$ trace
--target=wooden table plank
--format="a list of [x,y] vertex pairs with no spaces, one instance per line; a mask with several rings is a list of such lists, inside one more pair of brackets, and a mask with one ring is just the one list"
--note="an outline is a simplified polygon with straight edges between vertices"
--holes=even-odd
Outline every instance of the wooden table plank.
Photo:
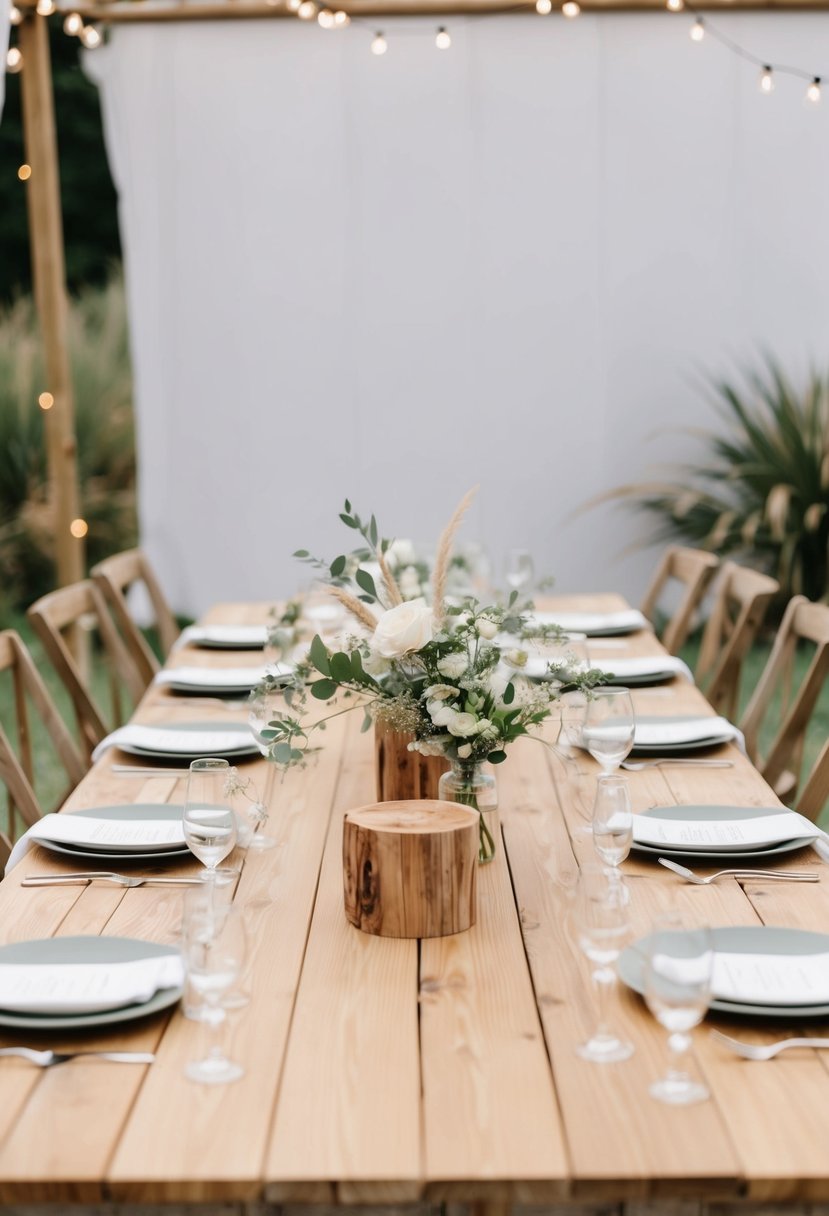
[[277,1110],[265,1164],[266,1196],[271,1201],[337,1199],[347,1202],[397,1203],[418,1200],[422,1189],[420,1086],[417,1008],[417,941],[374,937],[349,925],[343,911],[342,850],[342,818],[347,809],[372,801],[374,776],[370,737],[356,733],[360,723],[351,718],[346,758],[325,851],[318,894],[297,1001]]

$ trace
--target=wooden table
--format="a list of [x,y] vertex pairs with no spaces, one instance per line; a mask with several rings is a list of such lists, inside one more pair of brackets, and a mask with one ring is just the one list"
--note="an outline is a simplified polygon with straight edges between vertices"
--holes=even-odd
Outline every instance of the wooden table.
[[[319,761],[281,780],[264,760],[243,766],[268,793],[279,848],[244,860],[237,894],[251,925],[250,1006],[233,1016],[233,1053],[247,1068],[243,1080],[226,1087],[203,1087],[183,1079],[200,1028],[177,1011],[83,1040],[84,1045],[156,1051],[152,1067],[77,1062],[44,1072],[12,1059],[0,1060],[0,1200],[4,1203],[374,1203],[453,1202],[607,1205],[683,1199],[721,1203],[829,1203],[829,1055],[796,1053],[769,1064],[751,1064],[727,1055],[698,1031],[695,1054],[714,1098],[691,1108],[667,1108],[648,1097],[648,1084],[665,1066],[664,1034],[635,996],[622,990],[619,1019],[637,1047],[630,1061],[605,1067],[584,1062],[573,1052],[593,1017],[588,967],[568,939],[565,924],[566,893],[592,843],[575,832],[582,822],[569,787],[559,808],[549,752],[537,743],[519,741],[498,773],[504,841],[495,863],[480,869],[478,924],[466,934],[419,943],[369,937],[348,926],[342,909],[341,822],[345,809],[373,800],[372,736],[359,734],[359,712],[332,722]],[[181,894],[161,888],[18,888],[22,875],[66,868],[40,849],[30,854],[0,886],[0,939],[5,942],[55,934],[118,934],[174,943],[178,930]],[[677,905],[708,924],[772,924],[829,929],[829,881],[809,886],[723,882],[703,888],[683,884],[651,863],[627,861],[635,930],[644,933],[658,910]],[[659,768],[629,776],[636,808],[678,801],[771,804],[769,788],[735,748],[725,748],[731,769]],[[112,752],[83,781],[67,805],[182,800],[184,783],[172,776],[141,781],[112,774]],[[683,680],[634,693],[643,714],[707,710],[702,696]],[[221,706],[197,709],[152,689],[138,715],[147,722],[230,716]],[[226,605],[208,619],[240,623],[263,620],[262,610]],[[234,666],[259,656],[199,651],[197,662]],[[618,608],[618,596],[560,600],[561,607]],[[650,634],[630,638],[627,653],[645,653],[659,646]],[[620,652],[595,642],[592,657],[610,659]],[[788,1025],[744,1030],[762,1039]],[[36,1042],[27,1036],[4,1036],[2,1043]],[[174,662],[192,661],[196,656],[180,650]]]

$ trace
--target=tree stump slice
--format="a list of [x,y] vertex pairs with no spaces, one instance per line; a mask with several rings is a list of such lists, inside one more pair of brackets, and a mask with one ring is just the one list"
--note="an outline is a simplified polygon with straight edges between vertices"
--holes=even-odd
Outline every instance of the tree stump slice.
[[425,938],[449,935],[466,930],[475,923],[478,858],[478,812],[460,804],[424,799],[374,803],[347,813],[344,820],[343,843],[345,913],[352,925],[369,934],[400,938]]
[[414,739],[414,735],[390,729],[380,723],[375,723],[375,736],[376,797],[378,802],[418,799],[438,800],[440,776],[449,769],[449,761],[443,756],[427,757],[415,751],[409,751],[408,746]]

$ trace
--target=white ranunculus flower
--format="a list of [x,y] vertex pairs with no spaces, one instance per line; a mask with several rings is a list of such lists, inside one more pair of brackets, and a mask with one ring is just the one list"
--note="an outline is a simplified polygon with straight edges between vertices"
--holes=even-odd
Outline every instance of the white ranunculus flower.
[[477,723],[476,728],[476,733],[481,734],[489,730],[492,725],[491,721],[487,718],[480,718]]
[[528,661],[528,651],[518,648],[514,648],[502,653],[502,657],[506,663],[515,668],[521,668],[525,667]]
[[468,759],[472,752],[472,745],[468,743],[458,746],[457,751],[458,757],[462,759]]
[[477,618],[476,623],[476,629],[480,637],[486,640],[490,640],[494,639],[498,632],[499,628],[497,624],[488,617],[482,616]]
[[443,756],[445,753],[445,746],[450,740],[452,736],[446,735],[440,735],[427,739],[413,742],[408,745],[408,750],[417,752],[424,756]]
[[434,625],[432,611],[423,598],[420,597],[389,609],[380,617],[371,642],[371,649],[386,658],[393,659],[421,648],[432,639]]
[[468,666],[468,656],[463,653],[451,653],[438,660],[436,665],[439,672],[446,677],[452,679],[460,678],[466,671]]
[[451,720],[446,724],[448,729],[451,734],[457,737],[468,737],[475,734],[478,720],[475,714],[463,712],[455,712]]
[[451,729],[450,724],[453,718],[457,715],[458,711],[451,706],[440,702],[429,702],[426,706],[433,723],[437,726],[445,726]]

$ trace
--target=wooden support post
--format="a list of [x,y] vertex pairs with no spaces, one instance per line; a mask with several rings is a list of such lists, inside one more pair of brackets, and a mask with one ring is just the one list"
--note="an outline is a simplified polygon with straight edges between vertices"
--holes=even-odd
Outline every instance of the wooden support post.
[[85,550],[84,539],[73,537],[69,525],[81,516],[74,421],[74,399],[68,348],[68,312],[57,147],[47,19],[29,9],[19,29],[19,44],[23,57],[21,84],[25,154],[32,173],[26,185],[34,291],[42,334],[47,382],[42,388],[54,398],[51,408],[43,412],[46,434],[50,501],[54,524],[56,570],[58,585],[66,585],[84,578]]

